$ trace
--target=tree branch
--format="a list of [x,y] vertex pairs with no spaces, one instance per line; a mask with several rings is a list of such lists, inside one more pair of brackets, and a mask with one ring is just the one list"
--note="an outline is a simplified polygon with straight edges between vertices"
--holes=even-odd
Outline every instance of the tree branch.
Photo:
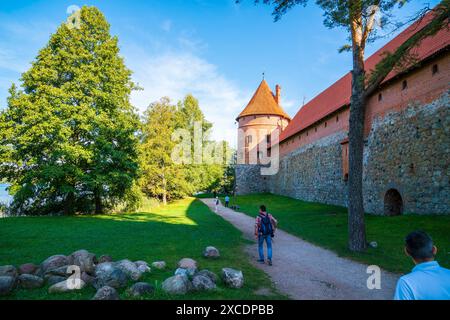
[[387,53],[385,57],[376,65],[375,69],[371,74],[365,90],[365,94],[366,98],[374,93],[382,82],[388,75],[410,52],[417,45],[424,39],[435,34],[444,27],[448,27],[448,22],[450,13],[449,4],[448,2],[444,1],[442,5],[436,8],[433,20],[420,30],[414,34],[400,46],[397,49],[394,53]]

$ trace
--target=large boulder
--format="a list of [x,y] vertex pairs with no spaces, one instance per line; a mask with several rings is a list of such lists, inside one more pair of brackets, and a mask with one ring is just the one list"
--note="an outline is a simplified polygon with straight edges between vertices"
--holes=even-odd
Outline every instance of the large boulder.
[[0,296],[4,296],[8,295],[12,292],[15,287],[15,277],[9,276],[0,276]]
[[44,284],[44,279],[40,277],[34,275],[28,274],[20,274],[18,278],[18,284],[20,288],[26,289],[30,289],[41,288]]
[[84,281],[80,280],[79,285],[80,286],[75,286],[69,285],[69,280],[65,280],[65,281],[57,283],[48,288],[48,292],[51,294],[58,293],[63,293],[70,292],[83,289],[86,285]]
[[189,269],[177,268],[175,271],[174,275],[183,275],[189,278],[193,277],[196,272],[196,270],[194,269]]
[[12,265],[7,265],[3,266],[0,266],[0,276],[7,276],[11,277],[15,279],[17,277],[18,273],[17,268]]
[[147,262],[143,261],[136,261],[134,263],[138,269],[141,273],[149,273],[151,272],[151,268],[149,266]]
[[115,267],[123,271],[130,279],[134,281],[138,281],[142,275],[142,273],[132,261],[124,259],[126,260],[122,260],[115,263],[114,264]]
[[67,277],[65,277],[54,275],[47,275],[45,278],[47,285],[51,286],[53,285],[64,281],[67,280]]
[[162,289],[167,293],[175,295],[183,295],[187,293],[193,289],[192,283],[189,280],[186,276],[182,275],[176,275],[174,276],[169,278],[165,280],[162,284]]
[[[197,272],[197,262],[194,260],[190,258],[184,258],[178,262],[178,268],[181,269],[185,269],[188,276],[191,277]],[[178,269],[178,274],[180,274],[180,272]]]
[[143,282],[140,282],[135,284],[127,290],[128,294],[133,297],[140,297],[144,295],[152,294],[154,292],[155,288],[151,285],[147,283]]
[[154,262],[153,262],[151,266],[156,269],[161,270],[165,269],[166,267],[166,262],[164,261],[156,261]]
[[203,253],[204,258],[205,257],[208,258],[213,258],[215,259],[220,257],[220,253],[218,249],[212,246],[207,246]]
[[113,287],[113,288],[117,289],[121,288],[126,287],[128,281],[127,274],[110,262],[106,262],[100,264],[96,266],[95,275],[95,279],[93,284],[96,289],[99,289],[105,286]]
[[103,255],[98,259],[98,263],[100,264],[106,262],[113,262],[113,260],[111,256],[107,255]]
[[92,300],[120,300],[119,294],[118,294],[116,289],[112,287],[106,286],[99,288]]
[[59,267],[52,269],[51,269],[45,272],[45,276],[49,276],[52,275],[57,276],[64,277],[68,278],[71,275],[68,271],[69,266],[67,265]]
[[22,264],[19,268],[19,274],[30,274],[34,275],[38,269],[38,266],[32,263],[25,263],[27,264]]
[[97,261],[95,254],[91,253],[86,250],[78,250],[70,255],[68,258],[70,263],[73,265],[79,266],[81,272],[85,272],[89,274],[94,274],[95,270],[95,265]]
[[243,286],[244,282],[244,277],[242,271],[237,270],[230,268],[223,268],[222,271],[222,279],[227,286],[233,288],[240,288]]
[[205,291],[214,290],[216,289],[216,285],[212,280],[211,278],[205,275],[197,274],[193,277],[192,284],[195,290],[200,291]]
[[55,255],[48,258],[44,261],[42,263],[40,267],[41,267],[42,271],[44,274],[51,270],[59,268],[64,266],[68,266],[69,264],[69,260],[66,256],[62,255]]
[[205,276],[209,278],[216,284],[218,280],[218,276],[214,273],[208,270],[205,269],[200,271],[195,275],[201,275]]
[[178,266],[179,268],[188,269],[197,269],[197,262],[194,260],[190,258],[183,258],[178,262]]
[[95,280],[95,277],[92,276],[86,272],[82,272],[80,278],[81,276],[81,280],[82,280],[88,285],[93,285]]
[[43,277],[45,276],[43,271],[41,267],[39,266],[33,274],[39,276],[39,277]]

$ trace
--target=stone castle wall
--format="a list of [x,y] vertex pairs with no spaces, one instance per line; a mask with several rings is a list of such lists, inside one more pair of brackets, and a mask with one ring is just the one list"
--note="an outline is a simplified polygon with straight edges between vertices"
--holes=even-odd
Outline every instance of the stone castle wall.
[[269,191],[267,187],[267,177],[261,175],[261,166],[257,165],[238,164],[235,169],[236,179],[236,189],[235,191],[237,195],[242,195],[256,193],[264,193]]
[[[422,105],[410,104],[405,110],[391,113],[374,121],[368,137],[364,153],[364,192],[365,210],[370,213],[384,214],[384,196],[389,189],[399,190],[403,200],[403,213],[434,214],[450,214],[450,160],[450,134],[449,91],[430,104]],[[267,186],[270,192],[309,201],[347,206],[347,182],[343,180],[342,167],[342,147],[340,143],[346,136],[346,132],[339,132],[298,149],[281,158],[279,174],[270,177]],[[258,178],[249,185],[257,184]]]
[[449,91],[438,99],[427,105],[410,104],[408,108],[402,111],[389,114],[382,119],[375,119],[370,133],[364,159],[365,174],[364,178],[365,209],[369,212],[383,215],[384,196],[389,189],[396,189],[401,193],[405,213],[430,214],[450,214],[450,106]]
[[269,187],[270,193],[280,194],[307,201],[346,206],[347,201],[347,186],[345,180],[343,182],[341,148],[340,142],[346,137],[346,133],[341,132],[321,139],[309,145],[300,148],[284,157],[280,161],[280,169],[277,175],[270,177]]

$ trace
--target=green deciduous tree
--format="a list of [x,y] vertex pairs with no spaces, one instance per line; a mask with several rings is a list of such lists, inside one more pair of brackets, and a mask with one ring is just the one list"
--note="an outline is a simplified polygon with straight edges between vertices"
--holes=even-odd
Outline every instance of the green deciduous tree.
[[140,184],[144,193],[149,196],[159,198],[165,205],[169,199],[185,196],[188,193],[190,188],[186,181],[186,177],[185,173],[177,164],[173,162],[171,156],[175,143],[172,139],[172,134],[179,125],[180,120],[178,116],[176,106],[172,105],[168,98],[163,98],[159,101],[151,104],[145,114],[142,142],[140,146],[140,157],[142,172]]
[[83,7],[73,18],[72,23],[63,23],[51,37],[48,43],[39,53],[29,70],[22,75],[20,91],[15,85],[11,86],[7,109],[0,114],[0,176],[11,182],[14,195],[13,209],[18,213],[29,214],[92,212],[102,213],[104,209],[118,202],[132,185],[138,171],[136,129],[139,125],[139,120],[129,101],[130,93],[135,87],[131,80],[131,74],[119,54],[118,39],[110,35],[110,26],[101,12],[93,7]]
[[[448,26],[449,14],[449,0],[443,0],[432,12],[432,21],[413,35],[394,52],[387,53],[384,59],[372,70],[366,70],[364,61],[366,44],[376,37],[376,31],[375,24],[377,16],[382,15],[382,22],[381,27],[389,25],[388,21],[395,6],[401,7],[410,0],[315,0],[316,4],[324,10],[324,25],[330,28],[341,27],[347,30],[351,44],[344,45],[340,51],[351,50],[353,64],[349,132],[349,219],[348,223],[349,229],[349,249],[353,251],[362,251],[366,249],[366,242],[362,185],[363,169],[364,130],[365,109],[368,97],[373,93],[392,70],[397,67],[404,67],[404,62],[412,49],[416,46],[425,38],[434,34],[441,29]],[[274,15],[276,21],[292,8],[298,5],[306,5],[309,0],[255,0],[256,4],[260,2],[274,6]],[[424,9],[418,14],[417,18],[421,18],[428,10]]]
[[[196,192],[220,188],[224,182],[224,174],[227,162],[226,160],[231,154],[229,146],[224,142],[212,141],[209,137],[209,131],[212,127],[211,123],[207,121],[199,106],[198,100],[192,95],[188,95],[174,106],[168,98],[163,98],[159,101],[151,104],[145,114],[141,147],[141,158],[142,176],[140,180],[140,184],[144,193],[151,197],[158,197],[164,204],[171,200],[192,195]],[[173,154],[179,156],[181,160],[174,161]],[[181,145],[185,145],[178,154],[177,148]]]

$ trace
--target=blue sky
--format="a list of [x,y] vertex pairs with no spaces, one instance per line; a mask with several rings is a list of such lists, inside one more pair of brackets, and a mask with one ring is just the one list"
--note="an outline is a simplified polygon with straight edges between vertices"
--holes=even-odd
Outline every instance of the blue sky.
[[[299,7],[291,11],[278,22],[274,24],[270,6],[263,5],[255,6],[251,0],[238,4],[233,0],[110,0],[84,1],[39,0],[2,1],[0,8],[0,109],[6,106],[7,91],[13,81],[17,84],[21,73],[29,68],[39,49],[45,45],[50,35],[67,17],[67,8],[71,5],[95,5],[102,11],[111,25],[111,32],[119,37],[121,53],[125,58],[127,65],[134,73],[133,77],[145,90],[133,93],[132,102],[141,112],[152,102],[165,95],[177,100],[192,92],[200,101],[201,106],[208,119],[216,124],[212,137],[229,140],[234,146],[236,128],[234,119],[245,106],[262,78],[262,72],[266,73],[266,79],[272,88],[278,83],[282,86],[283,107],[293,117],[304,101],[308,101],[351,69],[351,57],[349,53],[338,54],[338,48],[346,43],[347,36],[344,30],[323,27],[322,11],[311,1],[307,8]],[[438,0],[413,0],[396,14],[398,20],[404,20],[415,13],[425,4],[436,5]],[[368,56],[392,38],[392,36],[378,40],[367,48]]]

